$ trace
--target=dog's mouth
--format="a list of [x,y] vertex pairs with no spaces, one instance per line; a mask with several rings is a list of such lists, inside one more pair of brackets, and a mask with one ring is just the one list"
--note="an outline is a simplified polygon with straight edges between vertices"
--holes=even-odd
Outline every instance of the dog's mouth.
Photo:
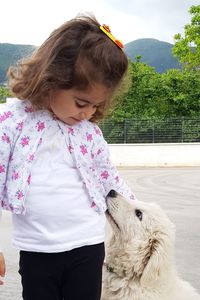
[[109,222],[110,222],[114,225],[120,230],[120,228],[118,224],[112,215],[107,208],[106,213],[106,215]]

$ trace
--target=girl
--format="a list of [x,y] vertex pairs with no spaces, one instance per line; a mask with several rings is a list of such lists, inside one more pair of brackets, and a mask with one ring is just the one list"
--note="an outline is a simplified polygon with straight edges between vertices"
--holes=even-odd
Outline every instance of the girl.
[[[120,42],[114,39],[107,26],[101,26],[92,16],[79,16],[56,29],[31,57],[9,72],[12,92],[18,99],[14,103],[2,105],[0,115],[0,201],[2,208],[12,211],[13,229],[13,245],[20,250],[19,272],[21,276],[24,300],[59,300],[63,299],[74,300],[99,300],[101,293],[101,281],[104,250],[106,196],[112,188],[127,198],[134,199],[134,195],[120,177],[109,160],[108,147],[99,128],[95,123],[103,117],[110,106],[113,94],[118,89],[127,70],[128,62]],[[0,277],[5,275],[5,262],[2,252],[0,258]]]

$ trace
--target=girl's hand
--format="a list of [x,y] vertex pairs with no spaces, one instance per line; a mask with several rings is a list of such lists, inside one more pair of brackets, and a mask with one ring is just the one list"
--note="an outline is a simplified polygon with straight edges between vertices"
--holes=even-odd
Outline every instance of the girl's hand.
[[5,261],[4,257],[2,252],[0,252],[0,285],[3,285],[3,282],[2,277],[6,276],[5,275],[6,270]]

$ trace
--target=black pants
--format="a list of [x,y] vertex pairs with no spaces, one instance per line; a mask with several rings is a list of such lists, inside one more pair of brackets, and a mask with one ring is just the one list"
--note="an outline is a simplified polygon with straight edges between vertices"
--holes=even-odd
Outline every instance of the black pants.
[[69,251],[58,253],[43,253],[20,251],[19,272],[21,276],[23,291],[23,299],[28,300],[100,300],[101,294],[102,272],[102,267],[105,254],[104,249],[104,243],[101,244],[86,246],[74,249]]

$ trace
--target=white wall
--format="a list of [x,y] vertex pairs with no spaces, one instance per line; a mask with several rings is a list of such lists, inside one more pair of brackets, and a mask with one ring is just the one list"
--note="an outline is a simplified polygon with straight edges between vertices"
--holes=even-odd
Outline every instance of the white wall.
[[167,144],[161,143],[163,144],[111,144],[109,145],[112,162],[117,166],[200,166],[200,143],[191,143],[172,144],[174,143]]

